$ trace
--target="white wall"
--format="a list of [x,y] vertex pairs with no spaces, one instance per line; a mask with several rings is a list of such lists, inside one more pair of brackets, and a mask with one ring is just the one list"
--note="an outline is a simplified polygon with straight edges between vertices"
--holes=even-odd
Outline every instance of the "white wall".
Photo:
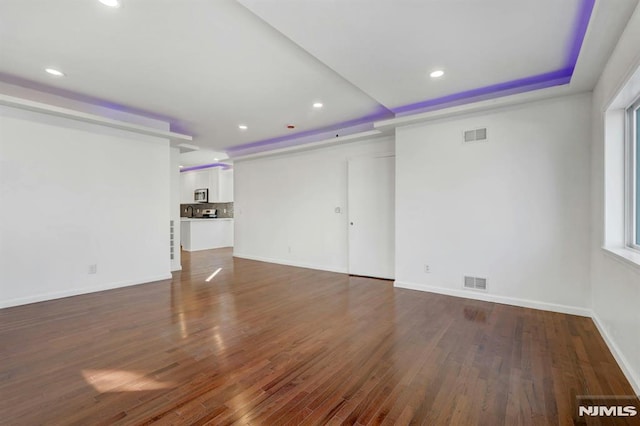
[[[640,5],[631,18],[594,91],[592,117],[593,128],[592,151],[592,171],[591,175],[592,189],[592,218],[591,261],[592,299],[594,318],[602,333],[626,374],[636,392],[640,394],[640,266],[635,266],[620,259],[603,249],[605,224],[605,167],[605,137],[604,112],[633,72],[640,64]],[[608,217],[609,225],[621,227],[622,222],[613,217]],[[624,132],[608,129],[608,134],[622,136]],[[609,212],[613,206],[608,205]],[[610,160],[607,165],[613,165]]]
[[[587,315],[589,304],[589,181],[590,95],[586,94],[531,103],[501,110],[396,129],[396,285],[406,287]],[[465,274],[488,278],[488,293],[471,292],[462,289]],[[463,130],[488,127],[488,142],[463,144]],[[431,273],[425,273],[424,264],[429,264]]]
[[[169,204],[170,200],[169,141],[16,109],[1,107],[0,112],[0,252],[0,307],[9,306],[168,278],[170,266],[168,250]],[[97,274],[88,274],[91,264],[97,264]]]
[[[376,153],[394,153],[394,144],[391,138],[360,142],[308,151],[252,160],[236,161],[234,165],[235,201],[234,205],[235,225],[235,256],[267,261],[341,272],[346,272],[348,267],[347,226],[347,159]],[[340,207],[342,213],[335,213],[335,207]]]

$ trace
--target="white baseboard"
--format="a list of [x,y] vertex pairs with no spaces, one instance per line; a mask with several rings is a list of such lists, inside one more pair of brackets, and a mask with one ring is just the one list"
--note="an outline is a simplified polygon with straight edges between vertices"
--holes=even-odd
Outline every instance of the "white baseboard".
[[170,273],[165,275],[153,276],[139,279],[122,281],[113,283],[104,284],[93,287],[87,287],[77,288],[60,291],[45,293],[31,296],[0,301],[0,309],[57,299],[102,291],[136,285],[165,280],[173,278]]
[[300,262],[282,259],[277,259],[259,256],[255,256],[238,253],[234,252],[232,256],[239,258],[258,261],[279,264],[304,268],[333,272],[342,273],[346,274],[348,271],[346,267],[344,268]]
[[422,291],[452,296],[510,305],[529,308],[588,317],[591,317],[591,311],[586,308],[550,303],[538,301],[501,296],[473,291],[469,291],[433,286],[422,284],[395,280],[394,285],[396,287]]
[[592,314],[592,319],[603,338],[624,374],[630,383],[636,395],[640,395],[640,377],[631,368],[626,358],[619,349],[601,320],[593,311]]
[[188,252],[195,252],[209,250],[233,247],[233,245],[223,245],[219,246],[207,247],[202,248],[192,249],[187,249],[183,247],[182,250]]

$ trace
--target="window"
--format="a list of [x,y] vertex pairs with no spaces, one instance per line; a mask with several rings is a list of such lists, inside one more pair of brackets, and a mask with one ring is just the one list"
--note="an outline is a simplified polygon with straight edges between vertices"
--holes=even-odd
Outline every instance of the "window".
[[601,100],[604,108],[602,165],[604,166],[603,192],[604,197],[602,247],[607,254],[636,268],[640,268],[640,66],[637,66],[630,76],[610,101]]
[[628,246],[635,249],[640,250],[640,127],[640,99],[637,99],[627,110],[627,121],[628,125],[627,140],[627,180],[628,184],[627,197],[627,236]]

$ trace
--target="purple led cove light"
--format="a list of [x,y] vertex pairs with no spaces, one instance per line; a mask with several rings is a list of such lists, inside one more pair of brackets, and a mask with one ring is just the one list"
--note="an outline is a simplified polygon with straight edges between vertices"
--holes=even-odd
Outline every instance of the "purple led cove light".
[[505,96],[569,83],[572,75],[572,70],[568,69],[561,70],[497,84],[474,89],[416,103],[403,106],[393,109],[397,116],[401,116],[440,109]]
[[583,0],[581,5],[580,5],[578,14],[575,24],[574,22],[573,36],[570,43],[569,50],[566,62],[566,68],[570,68],[572,73],[575,68],[588,26],[594,6],[596,0]]
[[[371,128],[374,121],[380,120],[393,117],[394,113],[381,105],[379,105],[375,113],[355,119],[320,128],[272,138],[226,148],[226,152],[232,154],[241,151],[246,151],[252,148],[256,148],[278,144],[280,148],[288,145],[281,143],[291,141],[292,143],[287,146],[297,145],[296,142],[300,139],[304,139],[303,143],[310,143],[321,139],[325,133],[362,125],[371,123]],[[320,139],[314,140],[311,137],[318,135]]]
[[[451,107],[511,95],[518,94],[550,87],[568,84],[571,80],[593,10],[595,0],[582,0],[579,5],[578,12],[568,47],[564,68],[546,73],[483,87],[393,108],[391,109],[396,116],[401,116]],[[232,147],[226,149],[230,154],[245,151],[258,152],[267,147],[274,149],[273,145],[278,144],[278,149],[283,141],[291,141],[290,146],[312,142],[309,137],[323,133],[331,128],[324,128],[250,143]],[[362,124],[388,118],[382,117],[367,116],[352,121]],[[335,130],[339,129],[341,125],[330,126]]]
[[232,168],[232,166],[228,164],[222,163],[212,163],[210,164],[201,165],[197,166],[187,167],[180,169],[181,174],[183,172],[198,170],[210,168],[219,167],[225,170]]
[[108,110],[131,114],[168,123],[170,124],[170,131],[180,133],[194,135],[188,130],[188,126],[184,122],[167,116],[133,107],[126,106],[91,96],[78,93],[59,87],[53,87],[37,82],[29,80],[13,75],[0,72],[0,81],[13,85],[22,87],[51,95],[62,97],[74,101],[80,102],[86,105],[101,108],[97,111],[93,109],[83,109],[84,112],[89,112],[119,120],[123,118],[115,114],[109,114]]

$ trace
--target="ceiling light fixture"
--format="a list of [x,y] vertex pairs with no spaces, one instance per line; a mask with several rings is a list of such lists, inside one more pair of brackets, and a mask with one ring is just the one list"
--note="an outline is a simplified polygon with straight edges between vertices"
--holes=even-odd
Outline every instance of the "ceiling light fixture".
[[323,104],[321,102],[317,102],[313,104],[313,107],[318,109],[323,107]]
[[119,8],[121,5],[121,0],[99,0],[99,2],[109,7],[115,8]]
[[247,130],[248,128],[248,126],[244,125],[242,125],[242,124],[237,127],[241,130]]
[[443,76],[444,75],[444,71],[442,70],[436,70],[430,73],[430,75],[431,78],[438,78]]
[[52,68],[46,68],[45,71],[51,75],[58,77],[62,77],[66,75],[62,72],[56,69]]

